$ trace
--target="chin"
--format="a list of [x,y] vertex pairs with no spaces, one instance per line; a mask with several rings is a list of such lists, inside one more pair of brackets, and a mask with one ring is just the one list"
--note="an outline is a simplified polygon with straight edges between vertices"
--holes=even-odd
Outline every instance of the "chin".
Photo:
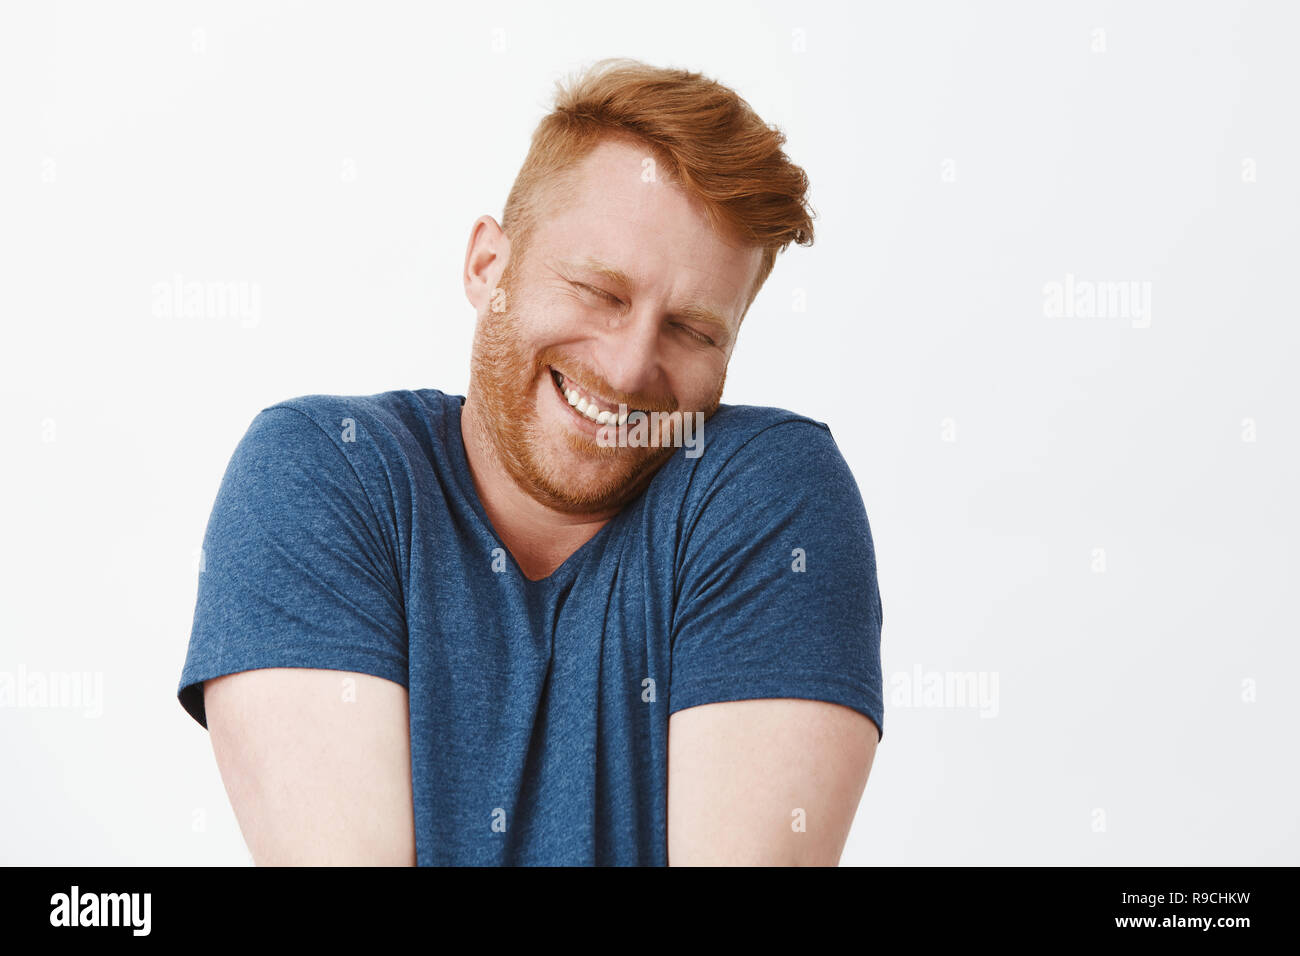
[[629,458],[629,449],[607,449],[596,446],[576,445],[572,436],[552,427],[548,428],[538,466],[541,489],[555,509],[574,513],[602,511],[618,507],[634,496],[638,490],[639,462]]
[[[552,507],[571,513],[594,512],[619,508],[638,495],[655,471],[671,454],[672,449],[638,449],[601,447],[584,425],[571,421],[572,413],[568,407],[557,409],[549,395],[542,394],[537,418],[540,441],[533,448],[533,468],[538,485]],[[544,386],[551,388],[549,373]]]

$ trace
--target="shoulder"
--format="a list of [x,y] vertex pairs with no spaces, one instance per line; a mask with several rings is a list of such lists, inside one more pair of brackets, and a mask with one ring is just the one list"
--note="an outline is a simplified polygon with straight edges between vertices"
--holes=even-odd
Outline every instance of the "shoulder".
[[[289,398],[263,409],[260,415],[290,422],[297,416],[313,423],[324,432],[348,437],[339,440],[350,443],[358,440],[358,435],[382,435],[416,437],[439,425],[459,398],[434,389],[398,390],[366,395],[311,394]],[[297,426],[306,427],[300,420]]]
[[691,482],[696,487],[710,487],[720,484],[769,485],[828,472],[847,472],[847,467],[827,424],[803,414],[777,407],[742,405],[722,405],[715,414],[704,422]]
[[361,396],[318,394],[296,396],[263,408],[252,420],[234,452],[226,476],[227,494],[240,493],[243,498],[262,495],[287,507],[303,505],[303,495],[315,500],[362,490],[373,499],[383,499],[409,483],[393,478],[426,470],[442,444],[451,410],[460,398],[428,389],[396,391]]
[[702,516],[712,515],[707,523],[740,521],[747,526],[762,520],[780,521],[793,512],[818,513],[863,509],[859,488],[827,424],[794,411],[768,406],[722,405],[704,424],[695,437],[696,447],[679,448],[656,477],[647,506],[658,513],[677,514],[687,527],[694,527]]
[[398,390],[367,395],[311,394],[292,397],[263,408],[253,420],[241,444],[241,450],[265,456],[277,451],[317,459],[316,465],[340,464],[345,460],[353,465],[427,461],[444,441],[447,427],[461,399],[434,389]]
[[781,439],[792,433],[806,436],[813,432],[829,436],[830,430],[826,423],[793,411],[777,407],[746,405],[723,405],[703,424],[707,440],[713,446],[710,450],[715,456],[737,450],[769,432],[780,429],[779,433],[767,437]]

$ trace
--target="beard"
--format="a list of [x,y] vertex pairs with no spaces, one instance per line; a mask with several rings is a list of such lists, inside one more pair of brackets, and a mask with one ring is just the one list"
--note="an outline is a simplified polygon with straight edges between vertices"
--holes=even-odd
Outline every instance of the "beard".
[[[602,447],[595,439],[558,426],[543,426],[537,405],[538,389],[556,389],[550,374],[551,366],[573,376],[587,386],[636,410],[672,412],[678,403],[669,395],[628,396],[608,387],[601,376],[560,349],[547,347],[536,353],[531,350],[514,276],[516,259],[512,257],[502,275],[494,302],[505,301],[503,311],[490,311],[477,325],[472,352],[469,394],[474,398],[478,431],[513,481],[540,503],[569,514],[585,514],[619,509],[638,496],[676,449],[672,447]],[[711,400],[703,410],[706,419],[718,409],[725,380],[725,371]]]

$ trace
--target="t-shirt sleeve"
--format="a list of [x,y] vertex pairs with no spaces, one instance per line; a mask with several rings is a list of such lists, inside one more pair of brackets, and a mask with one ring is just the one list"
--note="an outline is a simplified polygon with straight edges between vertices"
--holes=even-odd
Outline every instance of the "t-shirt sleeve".
[[810,420],[789,420],[764,428],[737,449],[710,480],[682,548],[673,633],[670,712],[707,703],[762,698],[801,698],[839,703],[871,718],[883,740],[883,701],[880,650],[882,611],[871,532],[859,489],[827,427]]
[[222,480],[205,533],[200,562],[198,594],[189,645],[178,692],[179,703],[206,729],[202,682],[222,675],[259,668],[290,667],[331,669],[367,673],[408,686],[407,639],[403,596],[393,548],[357,473],[336,441],[304,411],[277,405],[259,413],[236,448]]

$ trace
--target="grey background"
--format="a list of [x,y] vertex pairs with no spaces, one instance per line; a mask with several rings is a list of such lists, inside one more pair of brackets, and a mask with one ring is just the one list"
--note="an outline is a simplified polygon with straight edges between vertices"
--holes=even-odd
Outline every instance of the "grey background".
[[[601,3],[459,5],[225,3],[5,4],[0,14],[0,394],[5,412],[0,672],[93,672],[103,678],[102,708],[0,706],[0,864],[248,863],[207,739],[174,699],[193,609],[199,541],[228,455],[258,409],[291,395],[431,387],[464,392],[473,317],[458,282],[471,222],[500,209],[557,77],[607,55],[698,69],[730,85],[789,136],[788,151],[811,175],[817,244],[786,251],[745,322],[723,400],[789,407],[827,422],[857,475],[875,536],[885,617],[886,730],[843,864],[1298,864],[1296,710],[1297,353],[1297,7],[1288,3],[658,4],[629,12]],[[1136,283],[1151,296],[1148,316],[1052,316],[1044,288],[1066,279]],[[176,278],[258,291],[257,317],[160,313],[156,287]],[[983,702],[905,697],[913,683],[996,678],[996,694]]]

